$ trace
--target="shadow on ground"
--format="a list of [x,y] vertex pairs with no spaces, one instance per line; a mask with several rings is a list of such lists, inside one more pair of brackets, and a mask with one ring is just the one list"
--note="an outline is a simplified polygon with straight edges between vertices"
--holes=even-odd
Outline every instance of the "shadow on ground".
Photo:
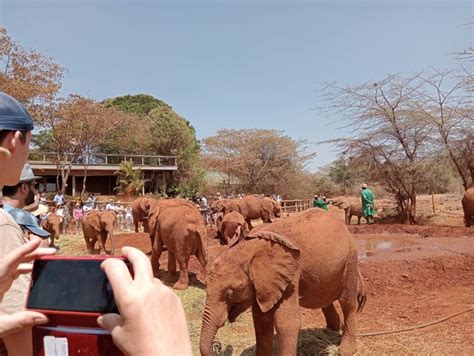
[[[313,328],[309,328],[300,330],[298,338],[297,355],[300,356],[327,355],[337,355],[337,345],[339,345],[341,336],[340,333],[325,329]],[[219,356],[232,356],[237,354],[231,345],[227,345],[224,349],[217,353]],[[256,344],[254,346],[247,348],[239,354],[241,356],[254,356],[256,353]],[[277,343],[277,337],[275,334],[274,339],[274,354],[279,355],[279,349]]]

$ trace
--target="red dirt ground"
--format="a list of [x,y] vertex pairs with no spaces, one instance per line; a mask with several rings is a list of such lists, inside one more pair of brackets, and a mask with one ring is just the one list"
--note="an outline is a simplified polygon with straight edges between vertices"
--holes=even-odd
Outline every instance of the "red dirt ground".
[[[462,311],[474,304],[474,230],[461,227],[443,226],[369,225],[353,226],[349,228],[355,235],[359,244],[375,238],[384,241],[387,237],[394,241],[405,239],[417,247],[407,251],[394,249],[382,250],[374,255],[361,259],[360,264],[368,297],[364,310],[359,317],[359,332],[394,330],[414,326],[436,320],[457,312]],[[474,310],[429,327],[407,332],[378,336],[364,337],[359,339],[359,348],[362,354],[372,353],[457,354],[474,354]],[[131,245],[139,248],[147,253],[151,252],[150,240],[146,234],[123,234],[118,237],[118,246]],[[324,323],[321,311],[304,309],[302,318],[304,326],[322,328]],[[202,283],[202,268],[195,258],[191,258],[189,269]],[[167,256],[166,251],[160,259],[162,268],[166,268]],[[215,236],[214,230],[209,230],[210,245],[218,244],[211,238]]]
[[[474,229],[451,226],[417,226],[377,224],[375,225],[351,225],[349,228],[356,238],[360,249],[365,251],[360,263],[368,298],[364,310],[359,317],[359,333],[392,330],[414,326],[436,320],[471,307],[474,303]],[[432,326],[407,332],[358,338],[360,354],[453,354],[474,355],[474,310]],[[115,254],[120,254],[120,247],[127,245],[136,247],[148,254],[152,253],[150,239],[146,233],[126,233],[116,235],[117,246]],[[324,320],[320,311],[304,309],[302,314],[303,326],[311,328],[324,328]],[[202,269],[196,258],[192,257],[190,261],[189,270],[203,283]],[[216,245],[215,230],[209,229],[209,245]],[[160,260],[162,269],[166,269],[168,253],[164,252]],[[387,248],[387,241],[394,245]]]

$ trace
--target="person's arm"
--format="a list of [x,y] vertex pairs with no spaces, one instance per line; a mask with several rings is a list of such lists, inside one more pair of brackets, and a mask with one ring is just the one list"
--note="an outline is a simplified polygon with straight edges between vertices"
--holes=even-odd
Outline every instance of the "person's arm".
[[97,322],[101,327],[110,331],[114,342],[122,352],[128,355],[192,355],[191,343],[183,308],[177,295],[157,279],[153,278],[151,264],[147,256],[139,250],[131,247],[123,247],[122,253],[132,264],[134,276],[132,277],[125,263],[118,259],[108,259],[101,264],[111,284],[118,309],[121,314],[106,314],[98,318]]
[[[41,239],[36,237],[7,254],[0,259],[0,300],[3,300],[3,294],[9,289],[13,282],[20,274],[29,273],[32,269],[32,265],[27,263],[40,256],[53,254],[57,251],[52,248],[40,248]],[[5,314],[0,309],[0,338],[16,332],[26,327],[38,324],[43,324],[48,321],[47,317],[41,313],[29,311],[24,311],[11,314]]]

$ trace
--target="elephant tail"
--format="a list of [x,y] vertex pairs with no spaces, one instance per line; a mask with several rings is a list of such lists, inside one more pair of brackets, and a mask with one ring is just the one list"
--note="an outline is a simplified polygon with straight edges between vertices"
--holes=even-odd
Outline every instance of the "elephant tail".
[[360,287],[357,294],[357,304],[358,302],[357,312],[362,312],[363,309],[367,299],[363,277],[361,273],[359,268],[357,266],[358,280],[359,278]]

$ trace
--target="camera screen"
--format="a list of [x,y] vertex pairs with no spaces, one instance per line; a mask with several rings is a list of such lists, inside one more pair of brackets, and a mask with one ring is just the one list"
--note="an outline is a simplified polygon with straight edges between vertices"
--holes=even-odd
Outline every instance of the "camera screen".
[[115,303],[111,287],[104,272],[100,268],[101,260],[35,260],[32,276],[32,282],[29,296],[26,308],[33,309],[86,312],[111,313],[109,312],[118,313]]

